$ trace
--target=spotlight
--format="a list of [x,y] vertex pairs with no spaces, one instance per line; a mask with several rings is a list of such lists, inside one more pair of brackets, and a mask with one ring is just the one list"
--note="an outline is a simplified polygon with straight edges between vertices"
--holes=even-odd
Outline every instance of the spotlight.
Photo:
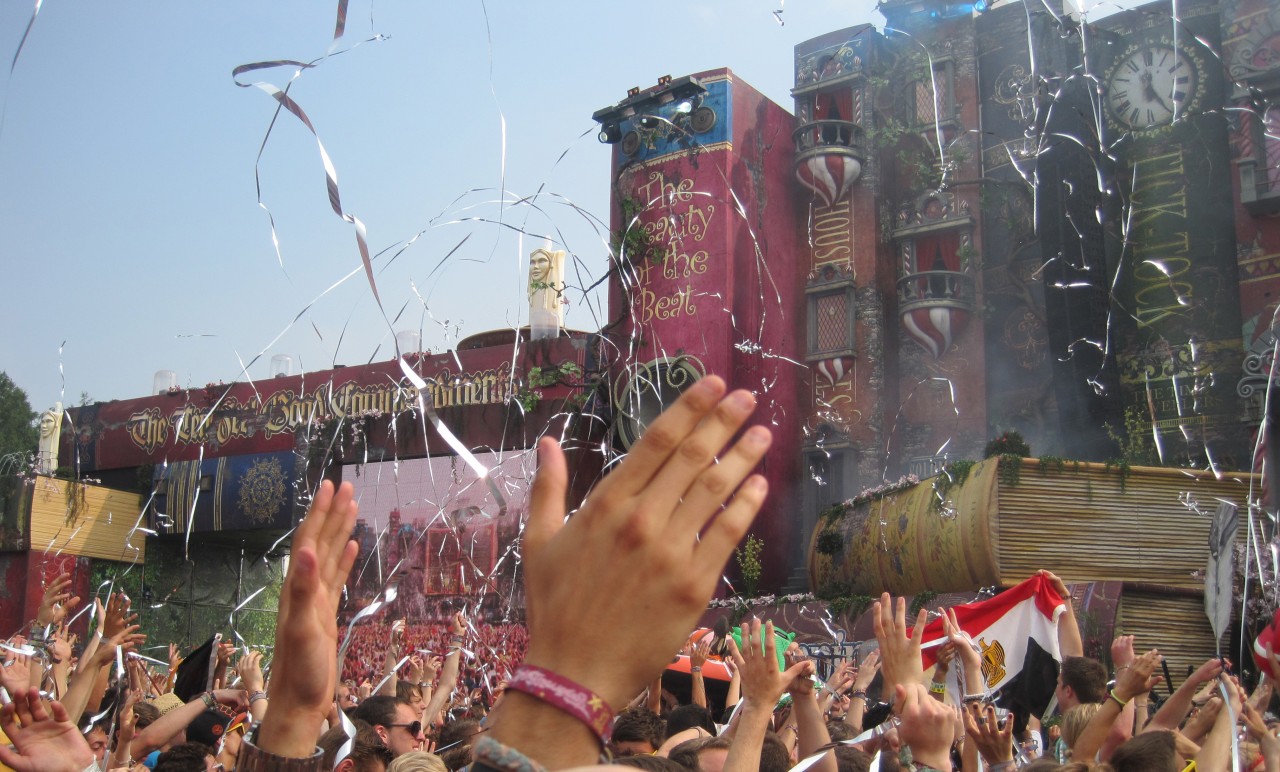
[[615,123],[603,125],[598,135],[598,139],[601,143],[612,144],[619,142],[622,136],[619,125]]
[[651,115],[644,115],[637,119],[637,122],[641,128],[648,129],[656,128],[660,122],[658,117]]

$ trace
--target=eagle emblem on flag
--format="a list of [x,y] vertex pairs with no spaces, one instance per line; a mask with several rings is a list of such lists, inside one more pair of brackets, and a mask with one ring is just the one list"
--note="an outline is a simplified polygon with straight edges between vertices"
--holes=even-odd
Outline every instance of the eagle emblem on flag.
[[979,638],[978,643],[981,649],[982,671],[988,689],[993,688],[1003,680],[1006,673],[1005,664],[1006,656],[1004,646],[997,640],[993,640],[989,645],[984,638]]

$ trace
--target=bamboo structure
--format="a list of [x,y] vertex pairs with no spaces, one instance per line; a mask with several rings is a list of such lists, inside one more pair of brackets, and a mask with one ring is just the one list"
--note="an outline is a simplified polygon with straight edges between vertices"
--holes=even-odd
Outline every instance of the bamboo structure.
[[[1203,572],[1207,564],[1210,523],[1220,500],[1228,501],[1245,511],[1251,486],[1258,482],[1247,473],[1214,474],[1191,470],[1142,467],[1123,469],[1094,463],[995,457],[973,465],[964,481],[942,474],[901,490],[852,505],[816,528],[808,552],[809,577],[815,593],[835,586],[850,594],[954,592],[1017,584],[1041,568],[1055,572],[1069,583],[1117,581],[1125,583],[1115,622],[1115,634],[1136,634],[1139,648],[1157,646],[1166,653],[1175,672],[1189,663],[1199,664],[1216,650],[1203,608]],[[833,540],[832,533],[838,535],[840,550],[832,551]]]

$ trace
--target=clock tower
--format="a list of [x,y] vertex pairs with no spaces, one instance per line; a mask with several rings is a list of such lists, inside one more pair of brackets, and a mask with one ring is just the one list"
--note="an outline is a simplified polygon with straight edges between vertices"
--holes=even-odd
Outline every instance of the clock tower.
[[1176,18],[1168,5],[1154,4],[1102,20],[1104,125],[1102,146],[1120,161],[1107,182],[1114,196],[1107,251],[1117,295],[1119,325],[1117,360],[1125,410],[1153,423],[1157,449],[1165,463],[1180,462],[1224,468],[1248,468],[1247,432],[1242,430],[1243,412],[1235,390],[1242,362],[1231,166],[1226,162],[1230,145],[1226,87],[1218,57],[1221,25],[1215,2],[1178,3]]

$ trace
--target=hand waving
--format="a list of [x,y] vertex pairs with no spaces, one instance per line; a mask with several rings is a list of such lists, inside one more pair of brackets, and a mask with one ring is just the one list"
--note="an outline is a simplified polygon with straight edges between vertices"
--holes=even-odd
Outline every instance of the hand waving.
[[335,494],[332,481],[323,480],[309,511],[292,536],[292,560],[282,589],[274,652],[271,710],[266,714],[258,734],[258,747],[277,755],[300,758],[311,756],[334,695],[337,675],[337,614],[341,592],[356,556],[358,545],[349,539],[358,509],[350,483],[343,483]]

